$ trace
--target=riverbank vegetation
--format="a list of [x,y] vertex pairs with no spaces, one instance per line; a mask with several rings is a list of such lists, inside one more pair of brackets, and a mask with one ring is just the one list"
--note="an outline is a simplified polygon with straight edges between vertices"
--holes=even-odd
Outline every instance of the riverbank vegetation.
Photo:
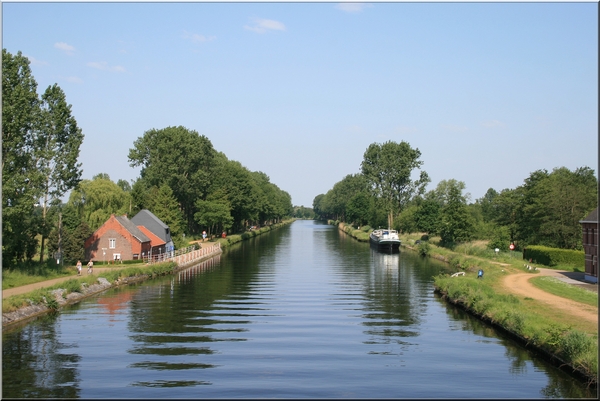
[[[511,251],[489,253],[484,242],[462,244],[452,250],[439,246],[439,239],[434,238],[430,241],[423,241],[419,235],[402,235],[402,242],[417,251],[422,244],[428,244],[429,250],[427,256],[446,261],[458,271],[464,271],[466,276],[458,277],[443,275],[434,278],[435,287],[448,301],[461,306],[485,320],[518,337],[522,342],[548,353],[573,367],[592,381],[597,375],[598,332],[596,323],[587,322],[570,315],[559,314],[531,298],[520,299],[502,286],[501,282],[507,275],[517,273],[527,273],[532,275],[533,284],[550,293],[597,308],[598,297],[597,293],[574,287],[548,277],[535,277],[537,271],[535,267],[523,262],[521,255]],[[484,279],[479,279],[477,273],[480,269],[484,271]],[[562,265],[569,270],[574,271],[574,266]]]
[[[548,358],[557,360],[569,366],[595,385],[598,372],[598,331],[596,323],[586,321],[571,315],[558,313],[544,304],[531,298],[519,298],[503,287],[502,282],[507,275],[518,273],[532,274],[532,284],[552,294],[597,308],[598,304],[598,294],[584,289],[577,288],[549,277],[536,277],[537,266],[524,263],[520,253],[509,251],[491,252],[485,241],[474,241],[458,245],[451,249],[443,246],[440,238],[421,233],[401,235],[403,247],[414,250],[422,256],[434,258],[445,262],[464,275],[455,277],[445,274],[435,277],[434,282],[436,289],[447,301],[460,306],[495,326],[515,337],[525,345],[545,354]],[[331,221],[343,231],[355,237],[363,232],[347,224]],[[572,271],[577,269],[573,266],[564,265],[554,267]],[[478,270],[483,270],[483,278],[478,278]],[[362,227],[369,231],[370,227]]]
[[[141,169],[139,178],[130,182],[120,179],[115,182],[105,173],[96,174],[92,179],[81,179],[83,171],[77,160],[84,136],[75,119],[63,91],[56,85],[49,87],[42,96],[38,96],[36,82],[31,72],[29,59],[20,52],[13,56],[3,48],[2,125],[2,268],[34,271],[37,264],[43,265],[48,258],[62,265],[85,259],[84,241],[113,214],[133,216],[143,209],[148,209],[169,227],[176,248],[186,247],[190,239],[205,231],[209,234],[243,234],[248,227],[269,225],[290,217],[313,218],[312,209],[292,206],[290,195],[272,182],[264,172],[252,171],[215,149],[207,137],[183,126],[172,126],[160,129],[150,129],[134,141],[127,156],[130,165]],[[68,193],[68,201],[62,201]]]
[[[7,313],[15,311],[21,308],[33,305],[45,305],[51,309],[58,309],[58,306],[54,300],[53,290],[64,289],[62,295],[65,299],[69,293],[77,292],[81,292],[84,286],[89,286],[95,284],[98,280],[98,276],[90,275],[83,275],[59,283],[23,294],[15,295],[3,299],[2,306],[2,313]],[[154,277],[171,274],[177,266],[174,262],[165,262],[148,265],[142,264],[129,266],[125,268],[116,269],[102,273],[101,277],[106,279],[108,282],[113,283],[121,279],[129,279],[143,276]]]
[[[94,276],[82,275],[42,289],[35,290],[25,294],[10,296],[3,300],[2,313],[12,312],[24,307],[32,305],[45,305],[51,309],[57,309],[58,305],[54,302],[52,291],[63,288],[63,298],[72,292],[81,292],[83,286],[89,286],[97,282],[98,277]],[[151,278],[172,273],[178,266],[172,262],[157,263],[149,265],[142,262],[138,262],[125,267],[121,264],[104,266],[108,267],[119,267],[112,270],[103,272],[101,276],[111,283],[126,279],[135,279],[141,277]],[[238,235],[233,235],[224,237],[216,237],[206,242],[207,246],[219,242],[221,249],[268,232],[292,223],[295,219],[287,219],[279,223],[251,230]],[[27,284],[48,280],[47,275],[32,275],[13,271],[8,276],[8,284],[3,279],[3,284],[10,288],[18,286],[18,281],[13,280],[13,276],[24,276],[28,277]],[[76,273],[75,265],[61,270],[62,275],[55,278]]]
[[[402,233],[424,233],[430,237],[439,237],[441,244],[450,250],[472,241],[481,240],[486,241],[489,252],[507,252],[512,243],[516,252],[535,247],[536,253],[532,258],[542,257],[544,247],[558,249],[571,250],[570,258],[583,258],[582,238],[580,221],[597,207],[598,182],[593,169],[586,167],[577,168],[572,171],[564,167],[556,167],[553,171],[537,170],[524,179],[524,184],[513,189],[504,189],[500,191],[490,188],[483,197],[472,201],[464,182],[449,178],[440,181],[435,188],[427,190],[428,176],[421,168],[425,166],[418,149],[413,149],[405,142],[398,143],[388,142],[384,144],[373,144],[365,151],[360,173],[347,175],[324,194],[317,195],[313,201],[313,209],[317,217],[324,220],[335,220],[350,224],[356,227],[368,225],[375,228],[393,228]],[[557,252],[548,256],[559,263],[565,258],[566,252]]]

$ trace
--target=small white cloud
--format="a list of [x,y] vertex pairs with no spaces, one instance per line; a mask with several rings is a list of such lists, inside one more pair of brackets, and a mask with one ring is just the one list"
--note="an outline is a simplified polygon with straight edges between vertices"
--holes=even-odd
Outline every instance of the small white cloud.
[[120,66],[109,66],[107,62],[89,62],[88,61],[87,66],[98,69],[106,71],[117,72],[124,72],[126,71],[124,67]]
[[205,36],[200,34],[190,33],[186,31],[184,31],[183,38],[189,40],[194,43],[202,43],[211,41],[216,39],[216,36]]
[[83,82],[83,80],[81,78],[73,76],[69,76],[71,77],[67,77],[64,79],[68,82],[78,84],[82,84]]
[[444,124],[446,125],[442,125],[442,128],[448,131],[455,132],[463,132],[468,131],[468,127],[466,126],[457,125],[449,124]]
[[274,20],[262,19],[254,19],[254,25],[250,26],[245,24],[244,28],[258,33],[264,33],[270,30],[278,30],[285,31],[286,29],[284,24],[280,22]]
[[75,49],[74,47],[66,43],[62,42],[58,42],[54,44],[54,47],[65,52],[66,54],[70,55],[74,53]]
[[24,56],[29,60],[32,65],[49,65],[48,62],[38,60],[31,56],[25,55]]
[[504,124],[498,120],[486,120],[488,121],[483,121],[481,124],[483,127],[488,128],[504,127]]
[[372,5],[370,4],[356,2],[353,2],[349,3],[338,3],[336,6],[337,9],[350,13],[360,13],[366,8],[372,7]]

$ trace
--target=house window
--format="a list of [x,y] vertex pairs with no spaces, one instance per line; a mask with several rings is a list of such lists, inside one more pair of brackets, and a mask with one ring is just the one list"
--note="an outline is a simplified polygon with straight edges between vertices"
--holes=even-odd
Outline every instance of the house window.
[[109,241],[109,249],[115,249],[116,247],[116,239],[114,238],[110,238]]

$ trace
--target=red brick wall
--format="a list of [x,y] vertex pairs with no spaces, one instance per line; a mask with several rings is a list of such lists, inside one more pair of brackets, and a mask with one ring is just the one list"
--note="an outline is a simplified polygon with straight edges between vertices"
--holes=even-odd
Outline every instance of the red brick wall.
[[[114,254],[119,252],[121,260],[133,260],[133,254],[138,254],[141,259],[143,251],[147,254],[150,250],[150,242],[142,243],[128,232],[116,219],[113,214],[109,220],[94,233],[91,237],[87,239],[85,244],[86,258],[96,261],[107,261],[114,260]],[[115,238],[115,248],[109,248],[109,239]],[[106,248],[106,255],[103,255],[102,248]]]

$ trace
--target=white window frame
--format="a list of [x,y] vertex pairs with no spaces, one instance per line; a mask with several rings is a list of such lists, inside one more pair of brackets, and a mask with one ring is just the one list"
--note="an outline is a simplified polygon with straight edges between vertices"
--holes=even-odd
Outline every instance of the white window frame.
[[116,238],[109,238],[109,249],[116,249]]

